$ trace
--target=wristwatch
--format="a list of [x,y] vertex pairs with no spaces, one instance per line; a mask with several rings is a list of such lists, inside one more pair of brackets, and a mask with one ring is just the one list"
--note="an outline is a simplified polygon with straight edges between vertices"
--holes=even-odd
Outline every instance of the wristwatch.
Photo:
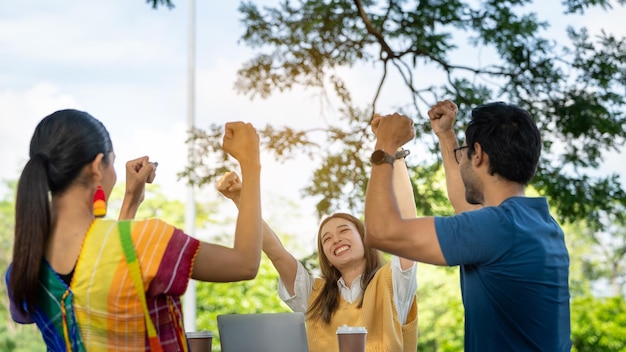
[[397,151],[394,156],[396,160],[398,159],[405,158],[410,154],[410,150],[406,149],[402,149],[402,150]]
[[380,165],[384,163],[388,163],[392,165],[392,167],[395,160],[395,157],[387,153],[383,150],[382,149],[378,149],[373,152],[370,159],[372,163],[376,165]]

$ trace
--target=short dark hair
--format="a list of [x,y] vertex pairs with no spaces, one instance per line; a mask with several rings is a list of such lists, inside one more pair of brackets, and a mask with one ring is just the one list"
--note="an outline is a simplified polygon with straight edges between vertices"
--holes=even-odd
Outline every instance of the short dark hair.
[[525,185],[529,183],[536,171],[541,151],[542,145],[540,132],[534,120],[529,112],[515,105],[499,102],[494,102],[478,106],[471,111],[471,119],[465,131],[465,140],[468,147],[467,156],[471,157],[474,152],[474,143],[480,144],[483,150],[489,157],[489,171],[490,175],[497,174],[507,180]]

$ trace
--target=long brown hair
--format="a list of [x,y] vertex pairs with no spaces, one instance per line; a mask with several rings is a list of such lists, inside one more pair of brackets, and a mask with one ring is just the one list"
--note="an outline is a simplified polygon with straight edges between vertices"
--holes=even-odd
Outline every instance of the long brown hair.
[[12,263],[9,270],[8,291],[21,313],[32,312],[38,290],[40,266],[44,257],[45,247],[52,230],[53,223],[50,198],[63,193],[77,180],[82,169],[100,153],[104,155],[103,162],[110,163],[108,156],[113,150],[109,134],[101,122],[85,112],[70,109],[58,111],[44,118],[37,126],[30,143],[30,159],[26,164],[18,182],[15,211],[15,232]]
[[[309,307],[307,312],[310,316],[320,318],[328,324],[332,316],[337,309],[339,304],[339,297],[340,293],[337,282],[341,277],[341,272],[335,267],[331,265],[323,250],[323,246],[321,240],[321,232],[324,225],[330,220],[335,218],[339,218],[347,220],[354,224],[359,233],[364,249],[364,254],[366,262],[365,270],[361,276],[361,287],[364,292],[371,280],[382,264],[381,257],[378,250],[366,246],[364,242],[365,229],[363,223],[358,218],[346,213],[335,213],[324,219],[319,226],[317,239],[319,263],[324,284],[321,293]],[[361,309],[363,302],[363,295],[358,306]]]

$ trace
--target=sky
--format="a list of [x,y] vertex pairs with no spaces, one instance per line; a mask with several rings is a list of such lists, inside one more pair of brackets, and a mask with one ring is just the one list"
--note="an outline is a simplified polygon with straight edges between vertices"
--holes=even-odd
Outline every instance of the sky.
[[[154,11],[144,0],[65,0],[53,3],[41,0],[27,0],[19,2],[0,2],[0,157],[3,165],[0,172],[1,180],[16,180],[28,156],[28,145],[36,124],[45,116],[59,109],[74,108],[86,111],[102,121],[109,130],[117,156],[115,164],[118,174],[118,184],[124,180],[124,162],[145,155],[159,162],[156,182],[168,197],[186,200],[186,186],[176,175],[183,169],[187,151],[188,110],[189,6],[187,1],[175,1],[175,9],[160,8]],[[299,126],[323,124],[317,100],[303,92],[286,94],[266,100],[255,100],[236,94],[233,89],[236,72],[243,62],[252,57],[252,52],[236,42],[244,29],[240,24],[236,1],[196,1],[196,103],[195,126],[206,129],[211,123],[223,124],[228,121],[246,121],[260,128],[269,123],[286,125],[297,121]],[[303,201],[299,195],[309,176],[293,171],[307,169],[307,160],[296,160],[280,165],[264,154],[262,162],[262,193],[264,216],[274,219],[274,214],[289,214],[292,218],[284,227],[285,231],[292,232],[289,224],[307,224],[311,234],[316,233],[317,227],[313,201]],[[196,200],[204,202],[203,196],[217,196],[211,184],[205,187],[209,192],[199,191]],[[297,209],[284,210],[288,199],[301,204]],[[234,216],[236,209],[224,200],[224,208]]]
[[[175,9],[160,8],[154,11],[144,0],[23,0],[0,2],[0,146],[0,180],[16,180],[28,156],[28,145],[36,124],[45,116],[59,109],[74,108],[86,111],[102,121],[110,132],[117,155],[118,180],[123,180],[124,162],[146,154],[159,163],[157,182],[168,196],[185,200],[185,185],[175,176],[183,169],[187,151],[185,143],[187,129],[189,1],[174,0]],[[205,128],[211,124],[237,120],[249,122],[260,128],[269,123],[299,128],[324,126],[330,115],[327,107],[321,107],[319,98],[310,91],[299,90],[275,95],[263,101],[239,95],[233,90],[237,69],[255,53],[237,41],[244,30],[237,7],[240,1],[196,1],[196,127]],[[300,191],[311,178],[310,160],[303,157],[280,165],[264,153],[262,172],[262,194],[264,217],[273,219],[283,231],[307,237],[312,245],[318,221],[315,215],[314,200],[301,198]],[[359,66],[345,72],[345,79],[351,84],[355,98],[366,102],[374,95],[379,72],[371,67]],[[621,9],[607,14],[599,11],[575,20],[577,25],[587,24],[593,29],[602,26],[625,33],[623,26],[626,10]],[[388,84],[380,105],[383,113],[392,112],[393,104],[402,104],[409,97],[393,92],[393,84]],[[616,152],[608,156],[606,171],[626,176],[626,167]],[[558,15],[546,19],[555,23],[557,31],[568,23],[558,23]],[[225,201],[223,206],[234,213],[236,209]],[[253,2],[274,4],[278,1],[265,0]]]

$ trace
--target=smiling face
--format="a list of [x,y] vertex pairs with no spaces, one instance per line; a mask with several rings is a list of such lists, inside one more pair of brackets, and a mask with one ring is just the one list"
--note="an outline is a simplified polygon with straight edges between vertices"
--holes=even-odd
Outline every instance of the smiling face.
[[346,219],[339,217],[334,217],[329,220],[321,227],[320,232],[319,239],[323,252],[329,263],[339,269],[350,265],[359,264],[365,260],[365,255],[362,237],[354,223]]

